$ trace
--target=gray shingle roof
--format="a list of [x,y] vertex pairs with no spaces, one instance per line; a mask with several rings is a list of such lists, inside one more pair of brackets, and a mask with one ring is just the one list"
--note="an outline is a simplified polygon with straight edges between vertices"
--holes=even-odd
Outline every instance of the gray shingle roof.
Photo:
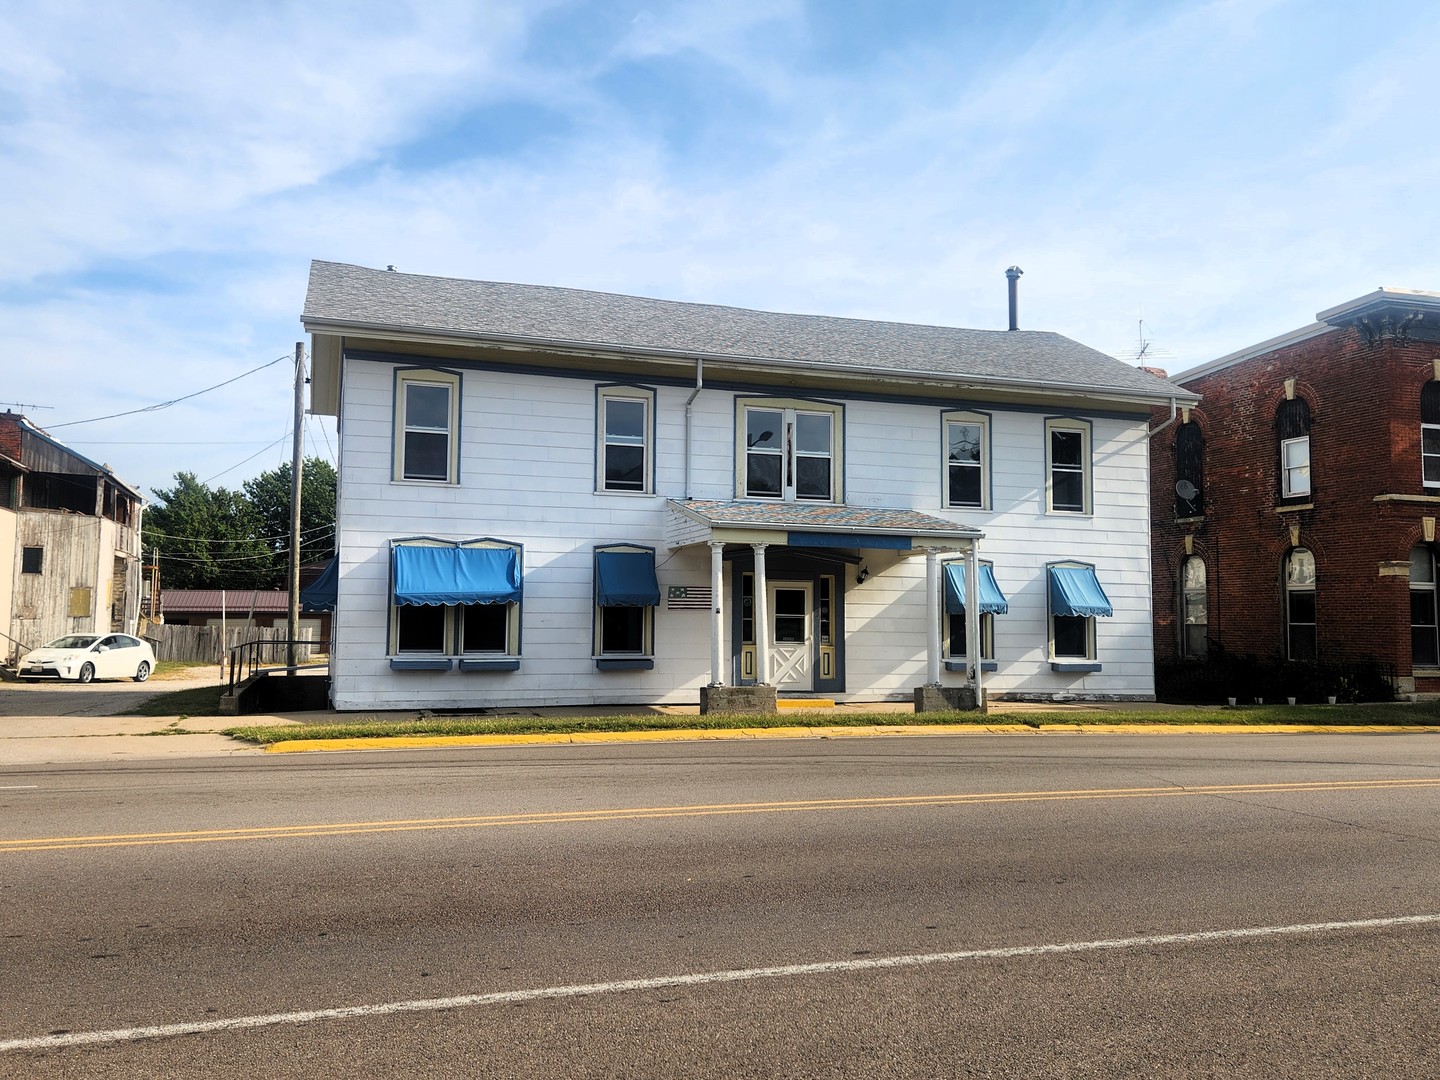
[[1190,392],[1056,333],[1036,331],[990,331],[821,316],[785,314],[713,305],[651,299],[565,288],[473,281],[384,271],[314,260],[302,319],[308,330],[423,332],[467,338],[652,354],[693,356],[753,363],[795,364],[886,375],[928,376],[1006,385],[1053,385],[1058,389],[1081,388],[1132,399],[1194,399]]
[[968,537],[979,533],[975,528],[908,509],[769,502],[700,500],[672,501],[668,504],[713,527],[760,527],[808,530],[852,531],[859,533],[898,533],[940,536]]

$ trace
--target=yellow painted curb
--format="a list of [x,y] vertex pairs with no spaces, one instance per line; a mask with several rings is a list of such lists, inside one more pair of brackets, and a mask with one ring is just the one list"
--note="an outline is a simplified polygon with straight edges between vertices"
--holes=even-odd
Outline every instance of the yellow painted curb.
[[1295,734],[1314,733],[1339,734],[1411,733],[1440,734],[1440,726],[1244,725],[1208,724],[1182,725],[1137,724],[1131,725],[1108,725],[994,723],[986,724],[928,725],[804,726],[726,729],[671,729],[646,731],[460,735],[416,735],[363,738],[295,739],[265,745],[266,753],[432,748],[482,746],[568,745],[631,742],[751,740],[769,738],[837,738],[890,736],[961,735],[1031,735]]
[[777,709],[784,710],[808,710],[831,709],[835,708],[836,703],[829,699],[777,699]]

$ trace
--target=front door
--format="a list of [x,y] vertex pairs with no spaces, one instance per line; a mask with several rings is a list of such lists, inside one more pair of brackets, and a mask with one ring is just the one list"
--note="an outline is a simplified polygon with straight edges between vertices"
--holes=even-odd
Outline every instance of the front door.
[[814,645],[812,584],[808,583],[781,583],[768,584],[769,625],[768,629],[769,673],[768,683],[783,691],[811,691],[814,687],[813,655]]

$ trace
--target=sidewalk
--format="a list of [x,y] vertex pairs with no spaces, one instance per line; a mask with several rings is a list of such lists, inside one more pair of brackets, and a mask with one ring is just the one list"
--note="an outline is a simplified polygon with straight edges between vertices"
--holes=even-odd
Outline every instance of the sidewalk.
[[[1303,725],[1231,725],[1224,723],[1224,709],[1215,708],[1216,723],[1200,725],[1024,725],[1022,716],[1034,712],[1149,711],[1184,708],[1146,703],[995,703],[988,713],[989,723],[958,725],[910,725],[904,719],[914,711],[909,702],[839,704],[830,712],[894,712],[894,724],[850,727],[792,727],[719,730],[675,730],[646,732],[463,736],[410,736],[380,739],[299,740],[266,748],[243,743],[219,733],[238,724],[261,726],[292,724],[298,727],[338,715],[327,711],[231,717],[190,717],[0,716],[0,769],[15,765],[237,756],[323,750],[377,750],[490,745],[501,746],[624,742],[750,740],[761,738],[857,738],[881,736],[1006,735],[1022,737],[1216,733],[1263,734],[1322,732],[1366,733],[1398,731],[1440,733],[1440,728]],[[698,715],[698,705],[638,708],[585,706],[504,710],[486,715],[573,716],[657,714],[671,716]],[[406,720],[421,716],[417,711],[376,714],[346,713],[342,719],[357,722],[369,719]]]

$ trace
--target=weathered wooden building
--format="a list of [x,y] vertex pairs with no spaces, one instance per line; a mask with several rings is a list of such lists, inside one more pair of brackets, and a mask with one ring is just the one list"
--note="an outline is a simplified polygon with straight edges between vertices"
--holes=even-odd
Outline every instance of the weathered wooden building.
[[139,492],[120,481],[108,467],[90,461],[36,427],[20,414],[0,413],[0,613],[4,618],[4,641],[0,651],[11,662],[22,652],[67,633],[117,631],[135,634],[140,607],[140,524],[144,501]]

